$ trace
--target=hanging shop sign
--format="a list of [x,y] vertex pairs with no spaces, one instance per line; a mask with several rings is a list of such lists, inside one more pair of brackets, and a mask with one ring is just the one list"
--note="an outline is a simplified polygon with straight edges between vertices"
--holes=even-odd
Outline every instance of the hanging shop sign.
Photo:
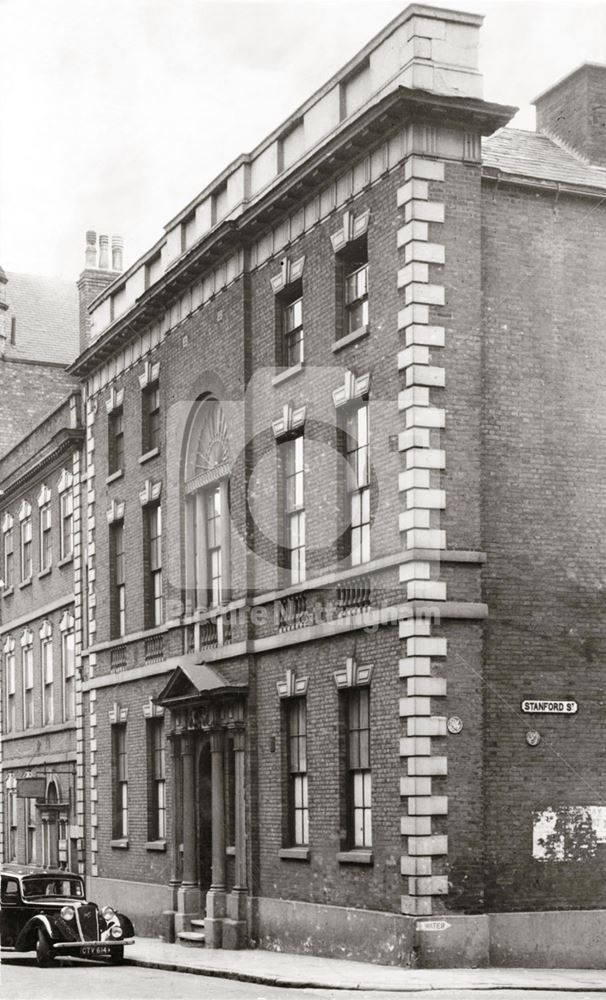
[[578,710],[578,705],[576,701],[570,700],[530,699],[529,699],[523,701],[521,706],[523,713],[540,714],[563,714],[561,715],[575,714]]
[[31,776],[17,779],[17,798],[29,798],[44,799],[46,795],[46,780],[45,776]]

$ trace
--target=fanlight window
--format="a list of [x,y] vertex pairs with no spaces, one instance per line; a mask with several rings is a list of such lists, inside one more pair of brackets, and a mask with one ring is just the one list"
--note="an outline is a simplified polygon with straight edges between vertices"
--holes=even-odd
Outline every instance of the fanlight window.
[[187,493],[193,491],[204,485],[229,474],[229,449],[227,423],[221,405],[215,399],[208,399],[198,404],[198,410],[192,424],[188,444],[185,477]]

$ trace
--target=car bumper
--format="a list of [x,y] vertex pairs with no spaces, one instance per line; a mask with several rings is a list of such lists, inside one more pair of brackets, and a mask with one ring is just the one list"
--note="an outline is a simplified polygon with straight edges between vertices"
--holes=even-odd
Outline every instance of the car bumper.
[[130,945],[134,944],[134,938],[119,939],[91,941],[67,942],[51,942],[53,949],[57,950],[62,949],[74,951],[75,950],[79,951],[83,949],[104,949],[115,950],[125,945]]

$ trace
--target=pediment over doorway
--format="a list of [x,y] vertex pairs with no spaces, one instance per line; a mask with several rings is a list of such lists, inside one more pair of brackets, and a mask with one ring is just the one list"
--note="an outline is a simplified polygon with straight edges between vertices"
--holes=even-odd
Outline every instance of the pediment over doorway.
[[229,681],[220,672],[203,661],[201,654],[190,654],[172,658],[174,666],[163,689],[154,700],[158,704],[168,708],[172,708],[182,704],[223,695],[245,694],[247,689],[245,685],[236,685]]

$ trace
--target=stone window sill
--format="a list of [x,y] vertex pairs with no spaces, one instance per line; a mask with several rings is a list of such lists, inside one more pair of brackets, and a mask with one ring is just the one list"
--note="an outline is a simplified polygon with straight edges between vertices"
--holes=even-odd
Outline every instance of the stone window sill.
[[32,581],[32,577],[31,576],[19,583],[19,588],[20,590],[25,588],[31,585]]
[[373,863],[373,854],[371,850],[358,849],[358,850],[343,851],[337,853],[337,861],[340,863],[355,864],[369,865]]
[[73,553],[70,554],[61,559],[57,564],[58,568],[61,568],[69,564],[73,561]]
[[272,386],[276,386],[298,374],[303,368],[303,363],[301,362],[288,368],[276,375],[272,377]]
[[123,476],[123,469],[119,469],[107,476],[106,480],[106,484],[109,484],[117,480]]
[[284,860],[298,860],[305,861],[309,860],[310,854],[309,847],[298,847],[282,848],[279,852],[279,857]]
[[160,454],[160,449],[157,447],[148,451],[140,456],[139,461],[140,464],[143,464],[152,459],[156,457]]
[[129,842],[127,838],[123,838],[121,839],[112,839],[110,842],[110,847],[113,849],[128,849],[129,845]]
[[[146,850],[151,851],[162,852],[166,852],[166,841],[164,840],[146,841]],[[114,842],[112,842],[112,846],[114,846]]]
[[6,598],[11,597],[14,593],[14,586],[12,586],[3,590],[3,597]]
[[38,573],[38,579],[41,579],[47,576],[51,573],[53,567],[49,566],[42,570]]
[[368,335],[369,331],[369,325],[365,325],[336,340],[330,349],[334,352],[336,352],[350,344],[359,340]]

